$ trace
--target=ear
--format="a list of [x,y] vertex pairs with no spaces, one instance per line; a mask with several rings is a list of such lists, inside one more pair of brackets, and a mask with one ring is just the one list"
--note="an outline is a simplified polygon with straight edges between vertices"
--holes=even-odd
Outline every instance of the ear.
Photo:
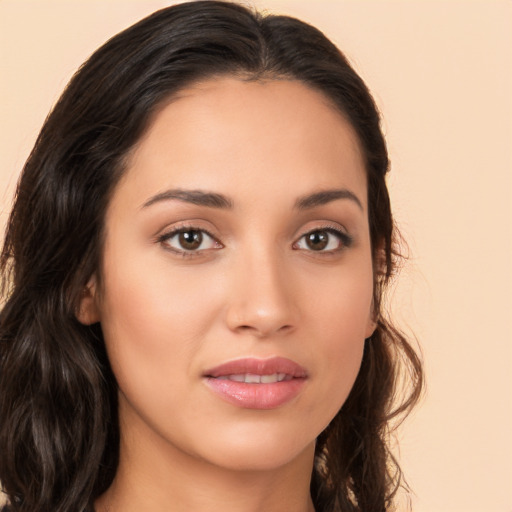
[[[387,266],[385,244],[384,240],[381,240],[378,244],[373,259],[374,287],[377,286],[377,282],[386,274]],[[378,325],[378,314],[375,310],[375,304],[373,297],[368,317],[365,333],[365,340],[371,337],[375,331]]]
[[367,339],[371,337],[375,331],[377,327],[378,324],[376,319],[375,316],[373,301],[369,312],[365,333],[365,339]]
[[80,300],[76,314],[76,316],[79,322],[85,325],[91,325],[100,321],[100,312],[98,304],[97,289],[97,283],[96,276],[92,276],[87,284],[82,291],[80,296]]

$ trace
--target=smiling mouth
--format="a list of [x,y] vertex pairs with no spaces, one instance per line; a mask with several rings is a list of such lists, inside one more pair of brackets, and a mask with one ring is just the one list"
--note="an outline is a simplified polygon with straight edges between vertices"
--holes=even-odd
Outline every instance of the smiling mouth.
[[268,359],[262,359],[250,358],[231,361],[220,365],[204,373],[203,377],[209,389],[226,402],[245,409],[260,409],[264,410],[277,408],[291,401],[300,394],[307,379],[307,374],[305,369],[296,363],[286,358],[275,357]]
[[204,377],[219,378],[224,378],[238,382],[257,383],[264,383],[267,378],[271,379],[270,382],[275,382],[297,378],[306,378],[307,374],[306,370],[297,363],[287,358],[281,357],[273,357],[268,359],[250,358],[235,359],[221,364],[204,372]]
[[222,380],[228,380],[241,383],[260,384],[268,384],[286,381],[288,381],[294,378],[293,376],[285,373],[275,373],[267,375],[263,375],[248,373],[244,374],[239,374],[223,375],[215,378]]

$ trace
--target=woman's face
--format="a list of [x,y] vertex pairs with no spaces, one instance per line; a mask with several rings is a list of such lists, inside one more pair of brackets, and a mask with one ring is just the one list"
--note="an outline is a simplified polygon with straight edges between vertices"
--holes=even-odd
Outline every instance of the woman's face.
[[313,453],[315,439],[341,408],[360,368],[364,339],[372,333],[372,263],[367,212],[367,190],[363,159],[353,128],[320,94],[295,81],[244,82],[231,77],[202,82],[181,92],[159,112],[130,157],[126,173],[115,190],[107,212],[101,287],[90,281],[94,297],[86,321],[100,320],[111,364],[119,385],[121,433],[146,451],[186,457],[237,470],[275,468]]

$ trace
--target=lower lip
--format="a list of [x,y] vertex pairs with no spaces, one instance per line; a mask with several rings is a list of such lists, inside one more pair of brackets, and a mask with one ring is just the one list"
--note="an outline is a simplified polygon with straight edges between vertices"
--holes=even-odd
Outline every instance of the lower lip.
[[289,402],[297,396],[305,382],[305,378],[294,378],[290,380],[272,383],[244,383],[223,379],[218,379],[211,377],[207,377],[206,382],[210,389],[230,404],[243,408],[267,410],[279,407]]

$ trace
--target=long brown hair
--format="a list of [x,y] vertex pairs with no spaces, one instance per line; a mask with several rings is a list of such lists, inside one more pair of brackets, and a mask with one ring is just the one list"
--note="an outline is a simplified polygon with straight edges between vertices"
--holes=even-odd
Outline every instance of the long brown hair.
[[[119,452],[119,428],[117,418],[117,386],[107,358],[100,325],[85,327],[76,320],[75,311],[85,284],[99,267],[105,211],[113,191],[124,170],[124,159],[147,127],[152,115],[169,97],[198,80],[221,75],[232,75],[244,80],[295,79],[323,93],[350,122],[357,132],[366,161],[370,230],[375,271],[374,296],[377,330],[366,342],[361,369],[348,399],[318,440],[311,489],[317,511],[378,512],[389,510],[400,479],[400,470],[387,445],[391,421],[414,405],[420,394],[422,382],[421,363],[413,349],[382,311],[382,296],[396,267],[396,237],[385,179],[389,164],[378,111],[369,91],[343,55],[319,30],[294,18],[260,14],[231,2],[197,1],[164,8],[117,35],[96,51],[74,76],[45,123],[21,175],[0,261],[6,303],[0,315],[0,478],[13,512],[61,512],[90,510],[96,498],[110,486],[116,472]],[[402,377],[408,390],[396,400]]]

